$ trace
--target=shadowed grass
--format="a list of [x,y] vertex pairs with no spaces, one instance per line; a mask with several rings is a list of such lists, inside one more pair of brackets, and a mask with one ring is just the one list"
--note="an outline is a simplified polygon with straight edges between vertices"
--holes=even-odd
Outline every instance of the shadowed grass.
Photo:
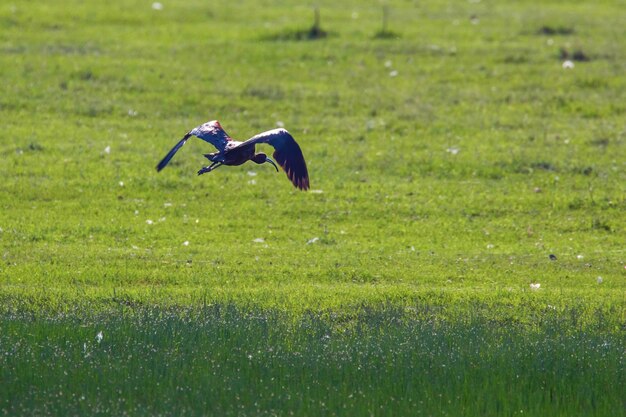
[[23,316],[2,316],[1,370],[0,406],[10,414],[171,415],[324,415],[363,415],[374,412],[378,415],[462,414],[468,416],[512,414],[565,416],[581,412],[588,415],[620,415],[621,394],[619,388],[623,381],[623,339],[601,331],[577,332],[559,322],[548,321],[537,326],[501,325],[467,317],[463,321],[414,320],[410,313],[391,308],[365,311],[349,321],[311,313],[293,322],[271,312],[217,305],[200,309],[179,310],[161,309],[120,310],[108,315],[59,316],[41,320]]

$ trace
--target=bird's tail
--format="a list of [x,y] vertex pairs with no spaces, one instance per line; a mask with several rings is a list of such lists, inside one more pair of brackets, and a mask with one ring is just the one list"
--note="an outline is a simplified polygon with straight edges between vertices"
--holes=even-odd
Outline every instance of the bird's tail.
[[168,152],[168,153],[159,163],[156,167],[157,171],[161,171],[169,162],[180,148],[185,144],[188,139],[188,138],[192,136],[189,132]]

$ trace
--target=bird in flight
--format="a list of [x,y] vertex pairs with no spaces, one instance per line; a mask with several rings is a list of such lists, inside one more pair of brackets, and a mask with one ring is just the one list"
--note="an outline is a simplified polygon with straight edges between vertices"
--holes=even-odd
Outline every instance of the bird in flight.
[[283,169],[294,186],[304,191],[309,190],[309,180],[307,168],[302,152],[298,144],[287,130],[280,128],[271,130],[258,134],[243,142],[233,140],[223,129],[218,120],[214,120],[205,123],[189,131],[168,153],[159,163],[156,168],[160,172],[191,136],[197,137],[213,145],[219,151],[203,155],[212,163],[198,171],[198,175],[205,174],[223,165],[237,166],[249,161],[259,164],[270,163],[278,170],[277,164],[264,153],[256,153],[255,146],[261,143],[267,143],[275,149],[273,156],[276,161]]

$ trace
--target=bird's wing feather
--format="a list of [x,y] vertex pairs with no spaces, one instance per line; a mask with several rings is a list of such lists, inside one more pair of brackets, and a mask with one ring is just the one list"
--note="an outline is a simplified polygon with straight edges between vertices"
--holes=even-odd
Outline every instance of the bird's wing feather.
[[214,121],[207,122],[193,129],[186,134],[169,152],[157,166],[157,171],[161,171],[169,162],[176,153],[186,142],[191,136],[195,136],[211,144],[221,152],[223,152],[228,142],[232,140],[222,128],[218,121],[214,120]]
[[276,161],[283,169],[293,184],[298,188],[302,190],[309,190],[309,180],[307,166],[300,147],[295,140],[287,130],[281,128],[267,131],[254,136],[241,144],[243,146],[261,143],[266,143],[275,148],[273,156]]
[[208,122],[193,129],[189,133],[211,144],[221,152],[223,152],[226,147],[227,143],[232,140],[226,132],[219,125],[217,126],[211,122]]
[[157,166],[157,171],[161,171],[169,162],[176,153],[186,142],[191,136],[191,135],[192,134],[188,133],[177,143],[159,163]]

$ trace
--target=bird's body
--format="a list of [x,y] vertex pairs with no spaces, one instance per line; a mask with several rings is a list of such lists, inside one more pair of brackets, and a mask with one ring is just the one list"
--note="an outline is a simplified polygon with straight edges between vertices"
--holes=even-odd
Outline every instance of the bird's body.
[[223,152],[216,152],[203,155],[213,162],[219,162],[225,165],[235,166],[240,165],[254,158],[256,153],[254,144],[246,145],[242,142],[231,140],[226,145]]
[[203,124],[189,131],[170,151],[157,166],[157,171],[162,170],[169,162],[174,155],[186,142],[191,136],[195,136],[211,144],[217,148],[218,152],[211,153],[203,155],[213,163],[197,171],[199,175],[209,172],[222,165],[237,166],[249,161],[259,164],[270,163],[278,170],[275,163],[263,153],[256,153],[256,144],[266,143],[274,147],[273,157],[284,170],[294,186],[302,190],[308,190],[309,182],[307,167],[300,147],[286,129],[275,129],[258,134],[243,142],[233,140],[223,129],[218,121],[214,120]]

